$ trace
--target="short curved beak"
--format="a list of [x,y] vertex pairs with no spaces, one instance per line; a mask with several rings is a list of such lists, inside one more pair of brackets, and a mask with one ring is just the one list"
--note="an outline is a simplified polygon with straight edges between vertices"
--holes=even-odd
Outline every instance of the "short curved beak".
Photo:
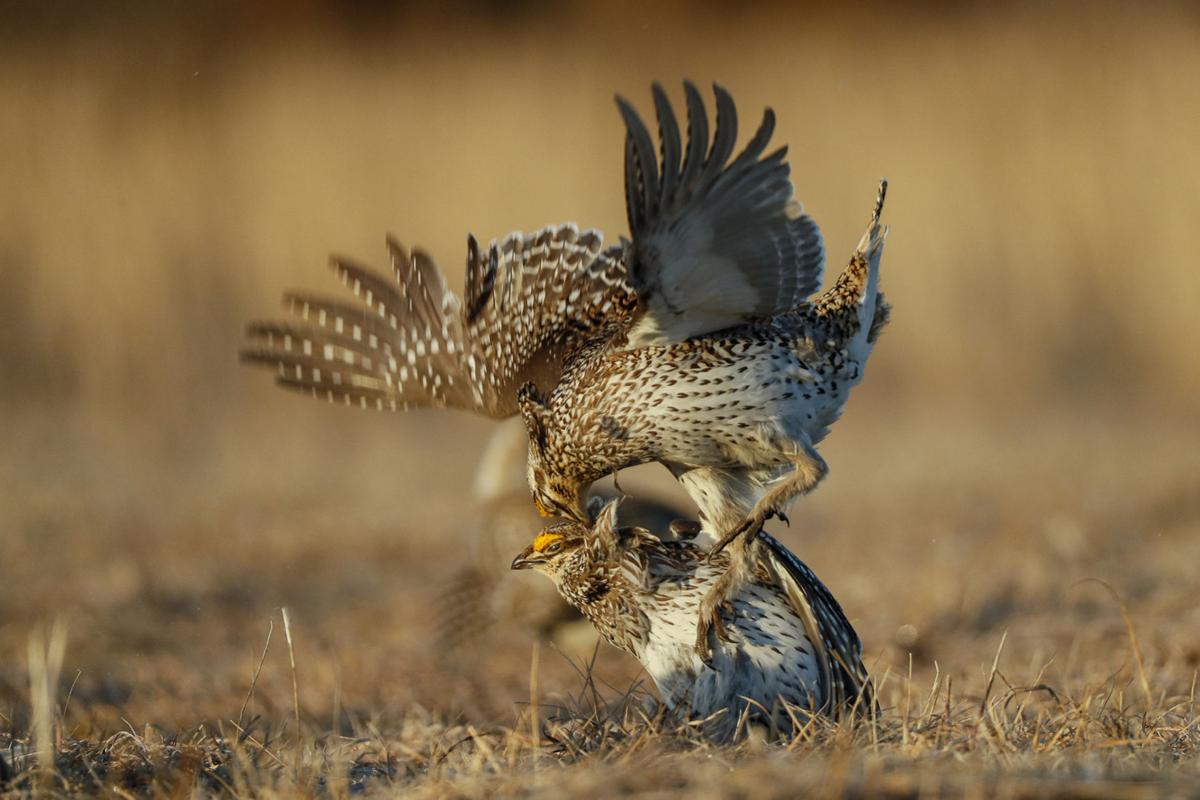
[[511,570],[522,570],[531,568],[535,565],[536,560],[530,558],[530,551],[525,551],[515,557],[511,564]]

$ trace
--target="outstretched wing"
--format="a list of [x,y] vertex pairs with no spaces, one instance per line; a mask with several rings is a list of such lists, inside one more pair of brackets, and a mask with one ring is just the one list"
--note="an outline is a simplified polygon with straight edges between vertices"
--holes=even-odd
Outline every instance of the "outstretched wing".
[[557,382],[568,354],[614,323],[627,319],[635,302],[618,249],[603,250],[602,234],[566,224],[528,235],[515,233],[482,252],[472,236],[468,243],[467,273],[463,299],[450,290],[438,265],[422,250],[408,251],[395,240],[387,240],[394,275],[389,278],[344,258],[333,257],[330,264],[359,301],[351,304],[302,292],[284,296],[293,320],[251,323],[247,330],[248,344],[240,351],[244,361],[277,369],[277,383],[334,402],[391,410],[414,407],[454,407],[501,419],[517,412],[516,389],[527,381],[545,390]]
[[854,709],[867,716],[871,713],[874,701],[868,677],[861,660],[862,644],[837,601],[811,569],[778,540],[763,531],[757,535],[764,546],[766,563],[804,623],[810,640],[816,649],[823,688],[823,702],[830,713]]
[[722,87],[714,85],[717,110],[716,126],[710,146],[705,106],[695,86],[685,82],[688,123],[686,143],[682,142],[674,113],[661,86],[652,86],[661,146],[658,156],[648,130],[631,105],[620,96],[616,100],[627,127],[625,169],[627,211],[632,242],[627,247],[631,283],[639,295],[638,315],[629,336],[630,347],[670,343],[797,307],[820,286],[825,253],[819,228],[796,204],[784,147],[764,156],[775,123],[773,111],[766,109],[761,126],[741,154],[731,160],[737,136],[737,113],[732,99]]

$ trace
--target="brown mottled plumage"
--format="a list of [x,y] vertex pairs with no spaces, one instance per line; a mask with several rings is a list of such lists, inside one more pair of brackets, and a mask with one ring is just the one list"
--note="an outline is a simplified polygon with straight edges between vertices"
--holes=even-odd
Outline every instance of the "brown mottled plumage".
[[563,597],[585,615],[608,642],[638,659],[654,680],[665,703],[683,720],[700,721],[708,735],[726,740],[747,720],[765,723],[786,734],[792,732],[797,711],[820,711],[836,718],[856,708],[869,714],[873,704],[857,635],[834,598],[813,573],[785,547],[764,532],[759,536],[766,555],[762,564],[722,611],[724,634],[706,665],[692,647],[699,600],[729,566],[726,553],[709,556],[692,542],[662,540],[643,529],[616,526],[617,500],[608,503],[592,527],[564,521],[544,529],[512,563],[513,569],[535,569],[549,576]]
[[825,253],[819,229],[794,200],[785,147],[764,155],[776,121],[770,109],[743,152],[734,157],[738,117],[728,92],[714,85],[717,113],[712,139],[701,94],[688,82],[686,142],[663,89],[653,86],[660,149],[628,102],[616,100],[626,125],[625,186],[631,240],[603,249],[601,234],[564,225],[529,235],[515,234],[483,251],[469,238],[465,298],[457,298],[430,257],[389,240],[394,281],[338,257],[332,263],[363,304],[357,308],[304,294],[288,296],[291,310],[301,321],[251,324],[244,359],[278,369],[277,382],[334,401],[370,407],[451,406],[499,418],[520,412],[529,433],[528,476],[537,508],[587,522],[586,497],[592,482],[619,469],[655,460],[670,468],[697,504],[706,531],[701,541],[719,549],[734,541],[730,569],[705,598],[696,648],[703,654],[710,650],[709,626],[755,567],[754,536],[767,519],[822,480],[828,468],[816,449],[858,381],[887,311],[877,284],[885,230],[881,226],[884,183],[866,234],[832,289],[808,302],[821,283]]

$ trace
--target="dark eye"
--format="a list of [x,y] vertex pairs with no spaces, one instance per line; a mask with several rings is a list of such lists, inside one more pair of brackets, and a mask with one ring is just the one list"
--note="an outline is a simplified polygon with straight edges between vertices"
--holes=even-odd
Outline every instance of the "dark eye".
[[562,546],[562,542],[555,542],[548,546],[546,552],[551,553],[555,553],[560,551]]

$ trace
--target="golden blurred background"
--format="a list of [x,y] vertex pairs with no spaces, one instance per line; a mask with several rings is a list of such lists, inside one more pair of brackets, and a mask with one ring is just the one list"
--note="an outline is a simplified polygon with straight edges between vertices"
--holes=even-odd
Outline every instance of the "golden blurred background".
[[[853,248],[881,175],[893,182],[886,284],[898,312],[859,404],[882,401],[888,408],[986,404],[1022,417],[1054,401],[1192,411],[1200,384],[1192,306],[1200,295],[1195,253],[1200,252],[1200,87],[1194,79],[1200,16],[1193,7],[1073,4],[855,6],[834,15],[813,7],[713,4],[524,4],[511,11],[466,3],[438,11],[348,3],[142,6],[114,15],[56,4],[6,25],[0,73],[6,177],[0,217],[4,327],[0,342],[4,403],[22,409],[47,407],[105,428],[134,426],[147,445],[196,438],[204,451],[267,403],[279,414],[305,413],[270,393],[231,359],[244,319],[275,312],[281,286],[333,288],[325,257],[334,250],[381,262],[384,231],[426,246],[459,281],[467,230],[484,239],[568,219],[618,235],[624,230],[621,182],[622,129],[610,98],[617,91],[648,108],[648,82],[721,81],[732,90],[749,127],[768,103],[779,115],[778,141],[789,143],[798,195],[823,226],[834,266]],[[382,430],[444,424],[431,419],[370,422]]]
[[[21,643],[35,619],[68,615],[84,673],[80,696],[177,720],[188,713],[154,711],[153,696],[237,697],[272,605],[293,604],[315,638],[361,653],[315,671],[396,685],[390,668],[420,647],[430,580],[449,573],[472,526],[471,484],[490,423],[441,411],[389,416],[328,407],[274,389],[266,376],[238,366],[236,352],[246,320],[277,315],[283,288],[340,289],[325,264],[331,250],[383,265],[385,232],[429,249],[458,284],[468,230],[484,240],[567,220],[603,229],[611,241],[624,231],[621,124],[611,98],[616,91],[649,110],[649,82],[721,81],[737,99],[746,131],[767,104],[778,112],[777,142],[789,144],[797,195],[824,229],[832,270],[845,261],[865,226],[880,176],[890,180],[883,282],[895,312],[865,378],[824,449],[833,472],[819,492],[797,504],[786,538],[829,582],[863,632],[869,655],[899,665],[912,649],[919,669],[958,651],[963,669],[991,656],[996,625],[1062,608],[1068,581],[1100,574],[1126,592],[1188,577],[1179,554],[1195,552],[1200,434],[1200,268],[1200,9],[1187,3],[557,3],[400,5],[309,2],[95,5],[7,3],[0,26],[0,420],[0,524],[8,555],[0,569],[0,640]],[[225,666],[175,686],[147,659],[169,653],[185,664],[200,650]],[[1031,660],[1070,639],[1070,629],[1050,624],[1011,645]],[[984,618],[955,652],[929,637]],[[1198,613],[1180,594],[1153,601],[1182,621]],[[0,694],[22,696],[22,666],[0,671]],[[1164,633],[1161,662],[1186,656],[1182,634]],[[512,683],[520,688],[530,640],[521,640]],[[438,705],[407,677],[402,698]],[[324,688],[312,688],[309,709],[329,705]],[[253,625],[221,628],[239,614]]]

